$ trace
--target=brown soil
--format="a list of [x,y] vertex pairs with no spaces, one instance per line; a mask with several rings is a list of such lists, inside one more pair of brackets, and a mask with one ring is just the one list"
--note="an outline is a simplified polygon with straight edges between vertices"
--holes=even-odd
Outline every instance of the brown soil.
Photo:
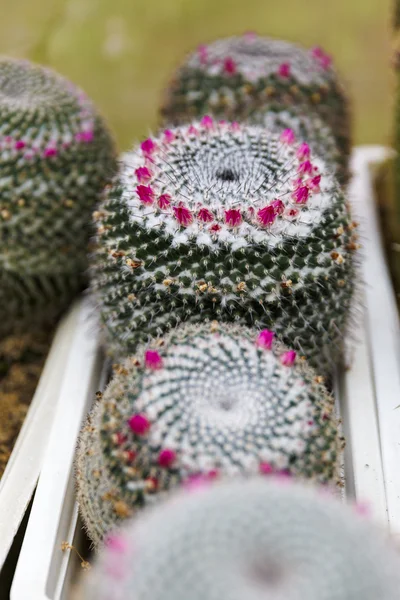
[[11,335],[0,340],[0,480],[3,473],[29,406],[31,400],[37,385],[50,345],[53,332],[37,331],[19,335]]

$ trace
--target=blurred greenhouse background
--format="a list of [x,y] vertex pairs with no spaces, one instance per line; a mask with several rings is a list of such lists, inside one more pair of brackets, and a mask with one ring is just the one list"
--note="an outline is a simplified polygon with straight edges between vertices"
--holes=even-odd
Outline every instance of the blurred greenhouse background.
[[172,70],[185,54],[202,42],[250,30],[303,43],[308,46],[319,44],[334,56],[335,62],[342,74],[354,103],[355,143],[389,143],[392,115],[392,82],[390,73],[391,49],[390,33],[392,0],[267,0],[0,0],[2,16],[0,23],[0,53],[28,58],[51,66],[82,86],[100,107],[112,126],[122,150],[128,148],[135,137],[146,135],[157,124],[157,107],[162,89]]

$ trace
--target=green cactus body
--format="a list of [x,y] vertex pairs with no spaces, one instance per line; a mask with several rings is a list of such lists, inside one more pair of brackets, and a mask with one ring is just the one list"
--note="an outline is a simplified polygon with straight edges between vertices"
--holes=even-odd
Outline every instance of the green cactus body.
[[16,326],[23,328],[29,323],[51,322],[70,301],[83,284],[83,274],[87,267],[87,249],[92,211],[105,184],[115,172],[116,160],[113,141],[105,125],[84,93],[50,70],[22,61],[3,58],[0,62],[0,325],[1,334]]
[[326,161],[311,154],[308,144],[296,141],[293,130],[287,129],[280,133],[255,126],[216,123],[209,117],[204,117],[201,122],[168,130],[131,152],[96,216],[98,223],[98,247],[93,268],[93,287],[109,337],[110,348],[117,354],[134,353],[138,343],[164,333],[182,322],[232,321],[257,327],[273,329],[284,342],[306,356],[320,371],[327,371],[340,354],[354,286],[354,254],[353,227],[343,193]]
[[244,482],[239,480],[214,484],[196,491],[175,493],[164,503],[144,512],[120,531],[109,536],[94,568],[82,583],[79,598],[85,600],[272,600],[397,600],[400,587],[400,557],[394,546],[364,515],[332,498],[325,492],[298,483],[282,484],[274,479],[255,478]]
[[243,36],[218,40],[206,46],[200,46],[197,51],[189,56],[175,74],[166,92],[161,112],[164,122],[168,124],[181,124],[210,113],[219,118],[263,124],[266,115],[270,112],[290,111],[294,116],[304,115],[320,118],[333,133],[339,149],[338,159],[343,179],[348,180],[347,165],[351,147],[350,117],[348,103],[341,84],[331,64],[331,58],[319,47],[309,51],[287,42],[247,34]]
[[333,401],[315,373],[301,362],[296,364],[296,352],[284,350],[279,344],[273,342],[274,334],[266,329],[258,335],[254,330],[230,324],[222,325],[213,324],[200,326],[186,325],[173,332],[161,344],[158,340],[123,363],[83,428],[77,459],[78,500],[89,535],[96,543],[124,517],[130,516],[137,509],[162,496],[164,492],[182,483],[223,476],[246,474],[280,472],[283,477],[293,475],[335,485],[339,482],[338,463],[341,443],[333,410]]

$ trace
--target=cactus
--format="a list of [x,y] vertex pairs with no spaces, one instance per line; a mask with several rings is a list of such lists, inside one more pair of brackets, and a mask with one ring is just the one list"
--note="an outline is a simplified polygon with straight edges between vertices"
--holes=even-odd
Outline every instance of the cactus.
[[320,117],[334,135],[340,152],[338,156],[344,182],[348,177],[347,165],[351,147],[350,116],[348,102],[341,84],[332,66],[331,58],[320,47],[308,51],[294,44],[249,34],[243,36],[218,40],[206,46],[200,46],[197,51],[190,55],[175,73],[165,95],[161,112],[165,124],[181,124],[208,114],[231,120],[247,120],[253,123],[262,124],[267,114],[284,110],[291,112],[294,116],[307,115],[313,119]]
[[120,519],[131,515],[139,508],[163,496],[165,491],[184,482],[205,478],[277,471],[326,483],[338,483],[338,460],[341,442],[333,412],[333,403],[320,378],[302,362],[296,364],[296,352],[284,350],[274,339],[274,334],[267,329],[258,334],[248,328],[230,324],[213,324],[199,326],[187,324],[171,333],[169,337],[144,348],[123,363],[83,428],[77,459],[78,502],[89,534],[96,544]]
[[104,123],[86,96],[69,82],[49,70],[26,61],[3,58],[0,62],[0,308],[0,333],[5,334],[14,327],[25,329],[26,325],[52,322],[82,286],[84,272],[87,267],[87,246],[90,233],[91,213],[106,182],[115,171],[115,152],[112,139]]
[[160,334],[182,322],[232,321],[275,330],[284,342],[306,356],[321,372],[328,371],[341,352],[354,285],[354,228],[343,193],[326,162],[319,157],[311,156],[308,144],[296,141],[292,129],[280,133],[260,127],[216,122],[207,116],[199,123],[167,130],[156,138],[146,140],[130,154],[95,217],[98,228],[98,246],[93,268],[93,285],[113,354],[134,353],[138,343]]
[[319,490],[296,483],[282,485],[273,478],[267,480],[258,477],[244,482],[238,480],[214,484],[190,493],[182,491],[174,494],[164,503],[146,511],[125,527],[109,536],[93,570],[82,581],[79,598],[85,600],[219,600],[223,598],[234,600],[266,599],[275,600],[397,600],[400,587],[400,557],[393,544],[363,515]]

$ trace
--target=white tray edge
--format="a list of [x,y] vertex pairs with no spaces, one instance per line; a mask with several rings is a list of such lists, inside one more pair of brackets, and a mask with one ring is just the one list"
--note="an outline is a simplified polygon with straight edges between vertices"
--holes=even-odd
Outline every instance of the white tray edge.
[[[99,377],[99,371],[102,361],[100,357],[97,326],[92,317],[92,308],[82,303],[74,332],[73,341],[65,362],[65,367],[60,388],[58,408],[54,421],[25,536],[19,559],[10,597],[37,600],[52,597],[47,595],[47,588],[53,588],[51,576],[54,559],[57,564],[59,571],[63,573],[63,564],[70,553],[61,554],[61,542],[68,538],[68,531],[72,529],[71,524],[76,521],[73,480],[73,464],[76,442],[82,422],[93,399]],[[60,520],[64,506],[68,509],[63,521],[65,532],[60,530]]]
[[39,474],[59,395],[60,378],[64,368],[64,361],[72,340],[72,336],[76,326],[78,308],[75,304],[62,320],[57,329],[42,373],[27,413],[5,470],[0,481],[0,569],[6,557],[33,493]]
[[400,330],[399,317],[387,262],[385,257],[374,198],[373,184],[370,169],[372,164],[381,162],[393,155],[393,150],[378,146],[364,146],[356,149],[353,155],[352,167],[360,186],[357,191],[356,210],[362,219],[365,241],[363,268],[365,286],[367,325],[376,399],[376,406],[379,424],[381,449],[390,531],[397,536],[400,534],[400,408],[396,409],[400,403]]

